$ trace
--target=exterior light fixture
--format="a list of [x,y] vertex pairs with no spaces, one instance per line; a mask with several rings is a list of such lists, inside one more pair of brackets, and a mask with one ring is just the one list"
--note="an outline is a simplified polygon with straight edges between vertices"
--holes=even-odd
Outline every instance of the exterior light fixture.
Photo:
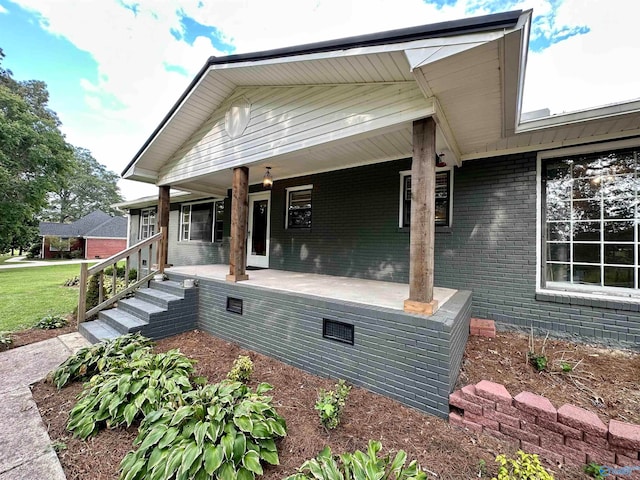
[[436,167],[441,168],[446,167],[447,165],[447,163],[443,160],[444,154],[445,153],[440,153],[442,154],[436,154]]
[[273,184],[273,178],[270,172],[271,168],[272,167],[266,167],[266,171],[263,177],[263,179],[262,183],[263,187],[267,189],[271,189]]

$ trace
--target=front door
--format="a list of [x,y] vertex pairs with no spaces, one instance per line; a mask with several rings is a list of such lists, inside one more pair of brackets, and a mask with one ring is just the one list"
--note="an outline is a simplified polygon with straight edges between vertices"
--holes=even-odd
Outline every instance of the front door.
[[270,226],[270,192],[262,192],[249,195],[249,212],[247,248],[247,266],[269,268],[269,248]]

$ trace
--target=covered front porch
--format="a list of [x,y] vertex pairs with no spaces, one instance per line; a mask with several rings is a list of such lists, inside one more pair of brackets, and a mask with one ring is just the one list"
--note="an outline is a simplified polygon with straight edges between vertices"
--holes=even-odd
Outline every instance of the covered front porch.
[[[298,293],[346,302],[350,302],[402,311],[404,307],[404,301],[409,297],[409,285],[405,284],[357,278],[286,271],[271,269],[250,270],[250,278],[242,283],[256,287]],[[196,279],[210,279],[224,281],[230,268],[226,265],[192,265],[190,266],[177,266],[165,269],[167,275],[176,274]],[[434,298],[442,309],[458,290],[448,288],[434,287]]]

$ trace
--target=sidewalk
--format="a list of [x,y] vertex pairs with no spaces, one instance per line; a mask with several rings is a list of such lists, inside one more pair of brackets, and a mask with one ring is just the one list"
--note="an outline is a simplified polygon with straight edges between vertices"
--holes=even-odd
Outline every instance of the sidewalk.
[[65,476],[56,454],[51,446],[51,441],[33,398],[29,385],[45,377],[50,371],[61,363],[73,353],[89,344],[79,333],[75,332],[0,353],[0,417],[3,421],[3,426],[0,430],[0,480],[46,479],[51,480],[66,480]]
[[31,267],[46,266],[61,265],[78,264],[88,262],[86,263],[94,264],[98,262],[98,260],[87,260],[83,259],[65,260],[46,261],[38,260],[29,260],[24,257],[15,257],[21,259],[12,259],[6,260],[4,264],[0,265],[0,269],[5,269],[20,268]]

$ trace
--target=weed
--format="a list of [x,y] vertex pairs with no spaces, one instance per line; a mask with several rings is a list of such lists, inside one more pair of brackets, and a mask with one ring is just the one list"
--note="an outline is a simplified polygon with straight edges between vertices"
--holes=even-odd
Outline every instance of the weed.
[[588,464],[584,465],[583,469],[586,474],[593,478],[597,480],[605,480],[605,475],[603,471],[603,467],[599,464],[595,462],[591,462]]
[[51,446],[56,453],[58,453],[62,451],[67,450],[67,444],[62,441],[58,440],[53,442],[52,442]]
[[533,327],[531,327],[531,331],[529,341],[529,349],[527,353],[527,359],[528,363],[532,365],[537,371],[544,371],[546,368],[548,363],[548,359],[545,353],[545,348],[546,342],[548,338],[548,333],[544,340],[541,348],[540,353],[536,352],[533,331]]
[[341,378],[335,386],[335,390],[331,390],[327,391],[320,389],[316,403],[314,408],[319,411],[320,420],[323,426],[328,429],[335,429],[340,422],[340,418],[348,395],[352,387],[347,385]]

